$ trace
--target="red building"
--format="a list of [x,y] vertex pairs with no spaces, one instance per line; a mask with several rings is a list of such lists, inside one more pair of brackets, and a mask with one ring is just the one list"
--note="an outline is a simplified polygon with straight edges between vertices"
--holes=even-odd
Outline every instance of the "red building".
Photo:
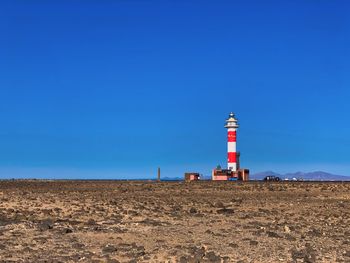
[[195,181],[200,180],[200,174],[198,173],[185,173],[185,181]]

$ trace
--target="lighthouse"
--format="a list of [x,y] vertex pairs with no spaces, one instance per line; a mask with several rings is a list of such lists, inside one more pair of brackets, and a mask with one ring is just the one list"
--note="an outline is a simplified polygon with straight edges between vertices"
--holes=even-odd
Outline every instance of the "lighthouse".
[[228,119],[226,119],[226,123],[225,128],[227,128],[227,165],[229,170],[236,172],[237,170],[237,164],[238,160],[237,151],[237,136],[236,134],[238,126],[239,128],[237,121],[233,112],[232,111],[229,115]]
[[236,147],[237,139],[237,135],[236,133],[239,126],[236,118],[233,112],[231,112],[226,120],[225,127],[227,130],[227,169],[222,169],[219,164],[216,168],[212,170],[212,181],[234,181],[238,180],[243,181],[249,181],[249,169],[243,168],[240,167],[240,163],[239,159],[240,155],[237,151],[237,145]]

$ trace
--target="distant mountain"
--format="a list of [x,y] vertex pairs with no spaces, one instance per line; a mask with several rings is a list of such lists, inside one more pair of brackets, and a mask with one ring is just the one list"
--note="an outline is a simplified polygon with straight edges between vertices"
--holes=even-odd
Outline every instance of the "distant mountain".
[[350,181],[350,176],[336,175],[329,173],[321,171],[309,172],[310,173],[299,172],[282,174],[276,173],[272,171],[267,171],[263,172],[257,173],[250,175],[250,180],[261,180],[270,175],[280,177],[283,181],[283,179],[287,179],[292,180],[293,178],[306,180],[309,181]]
[[250,180],[261,180],[265,178],[267,176],[276,176],[281,177],[281,174],[276,173],[272,171],[264,171],[266,172],[261,172],[253,174],[252,173],[249,177]]

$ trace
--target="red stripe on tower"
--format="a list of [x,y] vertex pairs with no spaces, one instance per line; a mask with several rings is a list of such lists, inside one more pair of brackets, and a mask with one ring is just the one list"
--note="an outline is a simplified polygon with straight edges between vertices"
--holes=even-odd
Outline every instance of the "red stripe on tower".
[[236,131],[228,131],[228,142],[236,142]]
[[237,159],[236,155],[237,156],[236,152],[228,152],[228,163],[236,163]]

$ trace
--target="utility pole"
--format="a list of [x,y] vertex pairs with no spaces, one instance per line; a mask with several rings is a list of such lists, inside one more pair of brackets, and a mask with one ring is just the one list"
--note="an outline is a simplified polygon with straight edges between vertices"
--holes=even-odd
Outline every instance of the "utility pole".
[[160,171],[160,167],[158,167],[157,180],[159,183],[161,181],[160,176],[161,172]]

